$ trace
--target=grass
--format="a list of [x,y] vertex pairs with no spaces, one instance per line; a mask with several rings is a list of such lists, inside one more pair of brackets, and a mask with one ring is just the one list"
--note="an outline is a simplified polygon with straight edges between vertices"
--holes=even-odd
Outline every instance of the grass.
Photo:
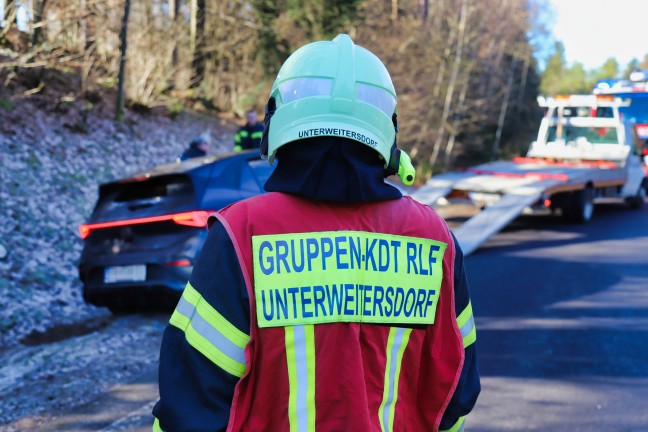
[[2,98],[0,98],[0,109],[10,112],[14,110],[16,107],[15,103],[10,100]]
[[117,86],[118,81],[116,77],[105,77],[97,79],[97,84],[101,87],[105,89],[113,88]]
[[169,104],[168,104],[167,108],[169,112],[169,113],[172,117],[177,115],[183,112],[185,109],[183,102],[180,100],[174,100],[174,101]]

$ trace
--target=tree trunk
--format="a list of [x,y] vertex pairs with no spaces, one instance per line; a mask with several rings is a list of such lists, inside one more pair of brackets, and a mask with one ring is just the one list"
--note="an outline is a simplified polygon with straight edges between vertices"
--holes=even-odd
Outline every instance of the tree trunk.
[[442,143],[445,136],[445,131],[447,122],[450,112],[450,107],[452,100],[461,62],[467,17],[467,0],[463,0],[461,10],[461,14],[457,32],[457,45],[453,67],[447,90],[442,117],[439,126],[432,154],[429,160],[430,167],[433,169],[439,154]]
[[418,14],[420,18],[424,23],[428,20],[429,12],[429,0],[418,0]]
[[87,5],[87,0],[79,0],[78,5],[79,19],[77,23],[77,48],[79,52],[84,53],[86,49],[87,31],[86,13]]
[[[445,68],[446,64],[445,59],[450,56],[451,48],[449,43],[445,45],[443,57],[438,63],[436,68],[431,68],[431,70],[436,70],[436,75],[434,87],[430,93],[428,99],[430,107],[438,100],[443,82],[445,78]],[[430,36],[441,32],[441,15],[445,12],[443,0],[441,0],[433,6],[437,13],[433,14],[433,19],[427,34],[429,38]],[[424,137],[427,137],[428,121],[425,121],[421,128],[422,132],[416,140],[410,151],[411,156],[414,157],[418,154],[421,146],[426,147]],[[430,113],[434,113],[434,106],[426,110]],[[435,56],[427,54],[431,59]]]
[[492,145],[490,159],[493,160],[497,157],[497,152],[500,145],[502,132],[506,117],[511,90],[513,84],[513,80],[516,60],[515,56],[512,56],[505,91],[504,98],[503,102],[501,106],[497,129],[495,138]]
[[396,21],[398,18],[398,0],[392,0],[391,3],[391,19],[392,21]]
[[198,13],[197,12],[197,0],[190,0],[190,42],[189,40],[191,53],[193,54],[196,48],[196,37],[197,17]]
[[471,74],[475,63],[475,58],[478,53],[474,49],[470,56],[470,58],[464,72],[466,77],[459,95],[457,107],[454,118],[451,135],[445,149],[444,168],[445,172],[449,170],[452,160],[452,156],[461,118],[465,109],[465,103],[467,94],[469,87]]
[[40,0],[37,4],[35,8],[34,21],[34,27],[32,35],[32,47],[38,44],[42,33],[43,19],[44,10],[47,2],[47,0]]
[[518,93],[518,97],[517,102],[518,106],[522,105],[523,99],[525,94],[528,76],[528,73],[530,65],[532,52],[530,46],[525,49],[524,61],[522,73],[522,76],[520,80],[520,90]]
[[124,12],[120,36],[120,56],[118,80],[118,86],[116,102],[116,115],[115,117],[117,122],[122,122],[124,114],[124,94],[125,70],[127,51],[127,39],[128,21],[130,9],[130,0],[125,0],[124,7]]
[[192,44],[194,47],[192,63],[193,74],[191,82],[191,88],[198,88],[203,80],[205,72],[205,24],[206,0],[192,0],[192,27],[196,26],[193,30],[193,40]]
[[178,19],[180,12],[180,0],[169,0],[169,14],[171,22],[172,33],[172,56],[171,60],[172,64],[172,72],[170,86],[172,89],[176,87],[176,74],[178,66],[178,28],[177,30],[178,23]]

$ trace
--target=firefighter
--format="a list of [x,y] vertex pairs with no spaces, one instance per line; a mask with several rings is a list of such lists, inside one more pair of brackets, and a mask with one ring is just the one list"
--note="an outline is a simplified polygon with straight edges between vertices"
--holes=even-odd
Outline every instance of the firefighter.
[[208,134],[202,134],[197,136],[192,139],[189,146],[181,155],[177,161],[183,161],[194,158],[202,157],[206,156],[209,151],[210,147],[211,140]]
[[259,148],[263,132],[263,124],[259,123],[257,113],[255,109],[247,110],[246,117],[246,123],[244,126],[240,127],[234,137],[234,151],[240,151],[248,149],[254,149]]
[[398,173],[407,184],[414,179],[407,155],[396,147],[396,95],[390,76],[379,58],[341,34],[333,40],[311,43],[294,52],[280,69],[267,104],[261,153],[277,166],[264,187],[269,193],[235,203],[219,212],[163,337],[160,359],[160,400],[153,410],[155,431],[460,431],[480,392],[475,350],[476,334],[461,250],[442,218],[431,208],[401,195],[400,191],[384,181],[386,175]]

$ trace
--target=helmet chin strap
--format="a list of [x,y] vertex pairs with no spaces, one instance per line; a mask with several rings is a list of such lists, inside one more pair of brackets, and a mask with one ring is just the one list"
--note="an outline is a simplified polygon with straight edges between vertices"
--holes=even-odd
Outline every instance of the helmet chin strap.
[[260,152],[262,159],[268,159],[268,144],[270,123],[271,119],[274,114],[276,110],[276,101],[274,97],[270,97],[265,107],[265,114],[263,122],[264,126],[260,146]]

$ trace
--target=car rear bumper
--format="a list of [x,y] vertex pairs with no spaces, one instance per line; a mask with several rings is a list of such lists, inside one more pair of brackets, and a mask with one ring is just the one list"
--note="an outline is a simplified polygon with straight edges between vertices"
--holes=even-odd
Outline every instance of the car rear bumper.
[[158,264],[146,264],[146,279],[141,281],[105,282],[104,278],[106,266],[88,267],[81,267],[80,272],[80,278],[83,283],[83,297],[86,302],[94,305],[108,307],[115,310],[173,308],[179,299],[191,273],[192,266],[176,267],[168,267]]

